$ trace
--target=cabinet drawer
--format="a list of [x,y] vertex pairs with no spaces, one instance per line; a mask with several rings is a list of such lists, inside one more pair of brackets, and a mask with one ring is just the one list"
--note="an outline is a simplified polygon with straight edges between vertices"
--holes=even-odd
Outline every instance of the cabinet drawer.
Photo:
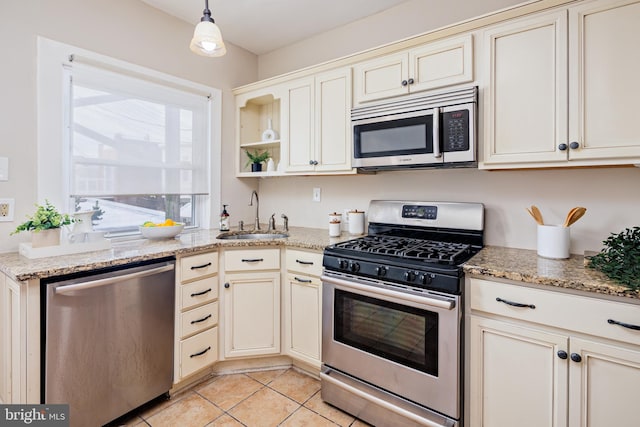
[[181,309],[184,310],[213,301],[218,298],[218,276],[206,278],[181,286]]
[[[640,344],[640,330],[630,329],[611,322],[620,322],[632,325],[640,326],[640,309],[638,305],[599,299],[579,295],[565,294],[556,291],[524,287],[516,284],[501,283],[477,279],[470,279],[470,309],[529,322],[626,342],[633,344]],[[525,305],[525,307],[515,307],[503,301]]]
[[305,274],[319,277],[322,272],[322,260],[323,256],[322,253],[309,252],[296,250],[287,249],[286,254],[286,270],[300,272]]
[[197,333],[217,324],[218,322],[218,303],[217,301],[201,307],[193,309],[181,314],[181,337],[185,337]]
[[180,376],[184,378],[199,370],[211,365],[218,360],[218,326],[210,329],[180,342]]
[[217,273],[218,269],[218,252],[211,252],[185,257],[181,259],[181,281],[185,281],[210,275]]
[[250,271],[255,270],[280,269],[280,249],[272,248],[274,249],[259,249],[253,250],[225,251],[225,271]]

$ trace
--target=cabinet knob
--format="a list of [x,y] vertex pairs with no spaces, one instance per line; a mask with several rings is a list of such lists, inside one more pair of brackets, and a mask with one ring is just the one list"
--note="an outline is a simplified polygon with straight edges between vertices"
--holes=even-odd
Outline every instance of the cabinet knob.
[[318,161],[316,160],[310,160],[309,163],[311,165],[318,165]]
[[407,80],[403,80],[401,84],[403,85],[401,86],[407,86],[409,84]]
[[578,363],[582,361],[582,357],[579,354],[575,353],[571,353],[571,360]]
[[562,143],[558,145],[558,148],[560,151],[564,151],[568,149],[568,145],[566,143]]
[[230,286],[230,285],[227,281],[224,285],[224,287],[228,289]]
[[559,358],[564,360],[568,358],[568,356],[567,352],[563,350],[559,350],[557,353],[557,355]]
[[578,142],[574,141],[570,143],[569,146],[572,149],[576,149],[580,147],[580,144]]
[[408,83],[409,85],[414,84],[414,79],[412,78],[411,77],[408,81]]

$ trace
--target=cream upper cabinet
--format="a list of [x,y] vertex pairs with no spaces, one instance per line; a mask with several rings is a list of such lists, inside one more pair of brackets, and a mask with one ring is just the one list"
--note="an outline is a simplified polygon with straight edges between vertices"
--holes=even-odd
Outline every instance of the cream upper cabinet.
[[504,283],[468,278],[466,290],[469,303],[467,309],[469,351],[467,355],[469,384],[467,400],[469,425],[473,427],[541,426],[562,427],[602,427],[636,425],[635,397],[640,391],[640,309],[637,305],[520,286],[516,283]]
[[484,50],[483,54],[485,82],[484,99],[484,158],[480,166],[488,169],[629,164],[640,162],[640,135],[637,130],[637,100],[640,95],[640,58],[636,44],[640,37],[640,3],[636,0],[598,0],[579,3],[575,6],[495,25],[484,32]]
[[569,8],[569,142],[569,159],[602,163],[631,163],[640,162],[640,133],[638,129],[640,89],[640,52],[638,45],[640,38],[640,1],[602,0],[582,3]]
[[449,38],[400,52],[388,54],[377,58],[359,63],[354,66],[354,104],[358,105],[364,103],[400,95],[462,83],[473,81],[473,58],[472,35]]
[[352,143],[350,121],[351,99],[351,69],[347,67],[322,73],[285,84],[285,101],[283,109],[285,113],[285,131],[283,135],[283,151],[285,155],[286,173],[343,172],[351,171],[351,155]]
[[559,144],[567,142],[567,81],[566,77],[567,61],[567,11],[561,11],[498,25],[484,32],[484,52],[486,85],[484,93],[484,165],[511,165],[525,163],[556,162],[567,162],[566,152],[558,150]]

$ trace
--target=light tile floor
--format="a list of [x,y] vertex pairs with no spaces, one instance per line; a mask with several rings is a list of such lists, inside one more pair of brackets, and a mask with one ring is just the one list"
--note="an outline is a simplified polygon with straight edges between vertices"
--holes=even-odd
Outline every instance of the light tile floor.
[[320,396],[320,381],[291,368],[287,369],[252,372],[244,374],[233,374],[217,376],[169,399],[149,404],[130,414],[109,424],[109,426],[162,427],[212,427],[216,426],[233,427],[269,427],[273,426],[294,427],[334,427],[339,426],[363,427],[369,425],[323,402]]

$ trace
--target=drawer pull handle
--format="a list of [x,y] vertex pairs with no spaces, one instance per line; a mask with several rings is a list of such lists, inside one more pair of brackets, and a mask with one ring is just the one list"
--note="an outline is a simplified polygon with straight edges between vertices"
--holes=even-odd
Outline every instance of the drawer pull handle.
[[637,325],[620,322],[612,319],[608,319],[607,321],[609,324],[622,326],[622,327],[634,330],[639,330],[640,332],[640,326]]
[[200,319],[191,321],[190,323],[193,324],[199,323],[203,322],[212,317],[211,313],[210,315],[209,313],[208,315]]
[[202,351],[194,354],[190,355],[190,358],[197,357],[202,355],[206,353],[210,350],[211,350],[211,346],[208,347]]
[[201,292],[196,293],[192,293],[190,296],[192,297],[199,296],[207,294],[207,293],[212,291],[212,289],[210,288],[206,290]]
[[205,268],[211,266],[212,264],[213,263],[209,262],[208,263],[196,266],[191,266],[190,269],[193,270]]
[[294,279],[299,282],[304,283],[311,283],[312,281],[313,280],[307,279],[302,279],[298,277],[295,277],[294,275]]
[[526,304],[514,302],[502,299],[503,298],[497,297],[496,300],[497,302],[501,302],[511,306],[524,308],[528,308],[535,309],[535,305],[531,304]]
[[261,262],[265,260],[262,258],[254,258],[252,259],[243,259],[240,261],[248,263]]
[[315,263],[308,261],[304,261],[296,259],[296,262],[303,265],[312,265]]

